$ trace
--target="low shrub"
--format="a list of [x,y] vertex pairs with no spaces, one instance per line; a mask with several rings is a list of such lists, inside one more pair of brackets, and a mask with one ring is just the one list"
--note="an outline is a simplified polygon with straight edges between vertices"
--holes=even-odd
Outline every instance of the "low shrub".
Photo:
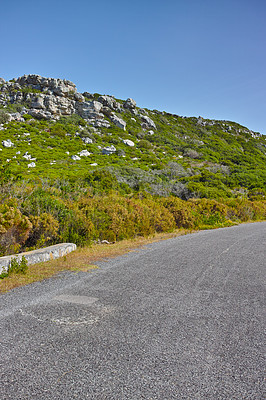
[[26,274],[28,267],[28,263],[25,257],[23,255],[20,261],[16,258],[12,258],[9,266],[8,269],[3,271],[0,275],[0,279],[6,278],[7,277],[12,274]]

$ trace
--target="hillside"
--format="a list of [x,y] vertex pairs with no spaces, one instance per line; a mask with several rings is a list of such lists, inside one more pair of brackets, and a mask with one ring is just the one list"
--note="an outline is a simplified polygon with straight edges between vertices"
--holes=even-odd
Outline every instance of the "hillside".
[[[9,223],[2,223],[2,253],[7,253],[6,247],[19,243],[18,250],[24,242],[31,248],[42,243],[53,243],[59,240],[71,240],[71,235],[59,235],[63,218],[71,207],[83,197],[107,196],[114,193],[124,199],[135,197],[150,197],[150,201],[163,202],[170,196],[184,200],[194,200],[183,207],[189,208],[196,199],[213,199],[225,202],[234,199],[263,201],[265,197],[266,175],[266,138],[234,122],[205,119],[201,117],[185,117],[161,111],[139,108],[133,99],[121,100],[112,96],[86,92],[78,93],[76,86],[70,81],[43,77],[36,75],[25,75],[7,82],[0,78],[0,132],[1,204],[2,222],[11,208],[19,214]],[[21,218],[28,227],[21,229],[26,235],[14,239],[10,230],[16,218]],[[39,234],[29,242],[29,236],[35,219],[44,214],[49,219],[45,222],[39,222]],[[108,233],[85,235],[87,240],[94,238],[118,240],[121,235]],[[84,228],[86,232],[97,228],[90,210],[87,214],[89,227]],[[54,227],[54,233],[42,235],[45,223]],[[113,231],[106,221],[106,231]],[[86,206],[78,204],[77,209],[81,210]],[[8,231],[12,238],[7,241]]]

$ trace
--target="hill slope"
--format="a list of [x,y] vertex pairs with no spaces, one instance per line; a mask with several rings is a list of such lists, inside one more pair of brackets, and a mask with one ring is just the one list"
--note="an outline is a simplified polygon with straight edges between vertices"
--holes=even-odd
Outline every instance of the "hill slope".
[[88,92],[78,93],[75,84],[65,80],[41,77],[37,75],[26,75],[8,82],[0,78],[0,184],[0,254],[6,254],[26,248],[34,248],[60,241],[72,241],[81,244],[100,239],[114,240],[170,230],[176,227],[193,228],[230,225],[233,221],[245,221],[265,218],[266,155],[266,140],[264,136],[251,131],[235,122],[183,117],[164,112],[139,108],[133,99],[119,100],[111,96]]
[[0,122],[11,121],[0,126],[1,160],[3,166],[7,163],[11,173],[15,175],[60,178],[71,178],[84,177],[89,171],[108,167],[117,177],[119,182],[127,183],[134,188],[141,186],[151,193],[165,195],[172,193],[183,198],[195,197],[229,197],[237,190],[244,191],[256,188],[265,188],[266,174],[266,141],[264,136],[254,132],[234,122],[209,120],[201,118],[189,118],[158,111],[138,108],[132,99],[122,101],[110,96],[102,96],[98,94],[78,93],[74,84],[68,81],[41,77],[37,75],[26,75],[9,82],[0,81]]

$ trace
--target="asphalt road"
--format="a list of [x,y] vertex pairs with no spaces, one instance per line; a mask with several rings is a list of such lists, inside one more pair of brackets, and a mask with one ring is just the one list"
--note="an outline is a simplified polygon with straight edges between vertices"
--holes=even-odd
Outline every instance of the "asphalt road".
[[22,288],[17,289],[0,297],[0,399],[24,400],[29,399],[48,400],[92,399],[167,400],[171,399],[260,400],[265,398],[263,345],[264,339],[264,324],[263,311],[265,288],[265,240],[266,222],[201,232],[151,244],[144,248],[99,264],[100,268],[92,273],[64,273],[54,278]]

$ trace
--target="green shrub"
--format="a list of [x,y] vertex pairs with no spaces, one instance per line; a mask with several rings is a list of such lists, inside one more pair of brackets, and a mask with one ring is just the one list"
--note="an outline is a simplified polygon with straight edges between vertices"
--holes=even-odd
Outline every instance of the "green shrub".
[[9,121],[9,115],[5,112],[6,111],[0,110],[0,124],[4,124]]
[[0,255],[6,255],[16,253],[19,251],[20,247],[24,244],[28,237],[31,229],[32,229],[32,225],[28,217],[22,214],[18,208],[4,204],[0,206]]
[[26,274],[28,267],[28,263],[24,255],[21,259],[20,262],[18,258],[11,258],[11,261],[7,270],[3,271],[0,275],[0,279],[3,279],[7,277],[12,274]]
[[28,264],[26,259],[23,255],[21,261],[20,261],[16,258],[12,258],[8,270],[8,275],[13,274],[11,273],[20,274],[25,274],[28,268]]
[[30,216],[29,218],[32,224],[32,228],[30,232],[29,236],[25,245],[28,247],[32,247],[36,246],[37,248],[52,244],[56,238],[58,233],[59,227],[59,223],[51,214],[47,213],[43,213],[39,216]]
[[191,203],[188,202],[172,196],[161,200],[162,204],[170,211],[174,218],[175,222],[177,228],[193,228],[193,227],[195,223],[195,216],[192,211]]

